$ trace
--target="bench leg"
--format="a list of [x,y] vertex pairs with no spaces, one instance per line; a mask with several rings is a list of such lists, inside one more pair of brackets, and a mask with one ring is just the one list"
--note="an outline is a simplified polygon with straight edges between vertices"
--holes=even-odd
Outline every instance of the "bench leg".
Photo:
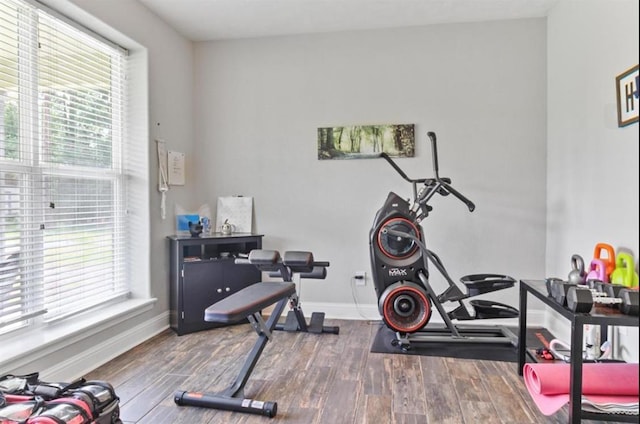
[[291,309],[288,313],[284,324],[277,324],[275,329],[280,331],[317,333],[326,333],[339,334],[339,327],[335,326],[324,326],[324,320],[325,314],[321,312],[313,312],[309,323],[307,323],[301,307],[298,302],[297,296],[293,296],[290,300],[290,305]]
[[234,382],[229,388],[218,394],[182,391],[178,390],[174,394],[174,402],[181,406],[194,406],[262,415],[269,417],[275,417],[277,410],[277,403],[254,400],[244,398],[243,390],[264,348],[271,337],[273,331],[289,299],[285,299],[278,301],[266,324],[259,313],[253,314],[248,317],[254,329],[258,335],[258,339],[246,359],[244,364]]
[[219,394],[200,393],[180,391],[174,392],[174,400],[177,405],[184,406],[195,406],[223,410],[261,415],[271,418],[275,417],[277,410],[277,402],[266,402],[254,400],[235,397],[230,397]]

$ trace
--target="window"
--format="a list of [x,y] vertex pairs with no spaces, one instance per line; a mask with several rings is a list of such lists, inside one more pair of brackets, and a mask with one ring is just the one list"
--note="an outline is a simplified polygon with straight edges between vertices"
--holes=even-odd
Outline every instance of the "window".
[[124,107],[126,51],[81,29],[52,13],[21,0],[3,0],[0,4],[0,333],[27,326],[36,322],[56,320],[118,298],[125,298],[130,290],[126,271],[127,183],[123,162]]

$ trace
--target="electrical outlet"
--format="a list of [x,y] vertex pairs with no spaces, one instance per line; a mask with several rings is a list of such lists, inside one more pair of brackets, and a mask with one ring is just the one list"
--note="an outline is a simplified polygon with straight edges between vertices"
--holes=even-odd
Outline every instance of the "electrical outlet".
[[357,271],[354,273],[355,285],[360,286],[365,286],[366,284],[366,272],[364,271]]

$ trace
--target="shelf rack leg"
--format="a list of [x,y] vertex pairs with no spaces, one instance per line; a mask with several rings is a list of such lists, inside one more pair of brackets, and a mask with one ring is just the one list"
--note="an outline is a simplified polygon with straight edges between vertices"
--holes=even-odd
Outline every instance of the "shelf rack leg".
[[582,352],[584,324],[577,314],[572,321],[571,334],[571,350],[570,373],[570,391],[569,422],[572,424],[580,424],[582,407],[581,403],[582,391],[582,367],[583,361]]
[[518,348],[518,372],[521,377],[523,374],[523,368],[525,364],[526,360],[526,339],[527,305],[527,289],[521,287],[519,293],[519,325]]

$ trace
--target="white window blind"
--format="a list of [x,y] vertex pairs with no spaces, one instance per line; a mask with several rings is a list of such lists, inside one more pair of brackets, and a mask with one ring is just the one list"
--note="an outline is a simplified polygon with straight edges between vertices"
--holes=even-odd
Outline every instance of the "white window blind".
[[0,333],[30,324],[34,316],[43,315],[45,320],[58,319],[126,295],[129,290],[125,276],[126,226],[126,180],[123,173],[122,156],[126,52],[23,0],[1,0],[0,5]]

